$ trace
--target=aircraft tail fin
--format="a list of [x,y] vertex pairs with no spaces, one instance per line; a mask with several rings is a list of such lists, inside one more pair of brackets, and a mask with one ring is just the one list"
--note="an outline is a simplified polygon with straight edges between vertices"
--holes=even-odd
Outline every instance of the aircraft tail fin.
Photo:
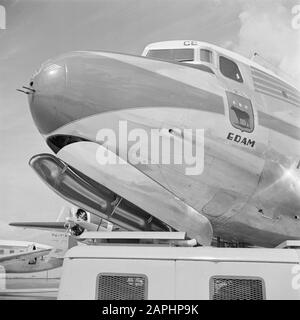
[[57,258],[63,258],[67,250],[77,245],[77,240],[72,237],[66,234],[58,233],[53,233],[52,236],[53,249],[49,255],[49,256]]

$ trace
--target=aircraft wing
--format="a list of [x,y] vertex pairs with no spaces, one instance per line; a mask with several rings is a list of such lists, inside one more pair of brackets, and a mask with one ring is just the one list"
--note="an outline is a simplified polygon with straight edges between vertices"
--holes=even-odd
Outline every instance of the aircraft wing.
[[18,222],[14,223],[11,223],[9,224],[10,226],[26,228],[27,229],[37,229],[51,231],[62,232],[66,232],[65,223],[66,222]]
[[66,222],[15,222],[11,223],[8,225],[15,227],[21,227],[27,229],[37,229],[49,231],[64,232],[64,234],[67,230],[66,227],[66,223],[70,223],[73,225],[77,225],[83,228],[88,231],[97,231],[95,230],[104,231],[109,231],[108,229],[93,223],[88,222],[79,220],[71,217],[66,220]]
[[52,249],[43,249],[39,250],[33,250],[28,252],[24,252],[15,254],[11,254],[3,256],[0,256],[0,264],[4,262],[5,262],[17,259],[22,259],[27,258],[25,259],[30,259],[39,258],[37,257],[48,255]]

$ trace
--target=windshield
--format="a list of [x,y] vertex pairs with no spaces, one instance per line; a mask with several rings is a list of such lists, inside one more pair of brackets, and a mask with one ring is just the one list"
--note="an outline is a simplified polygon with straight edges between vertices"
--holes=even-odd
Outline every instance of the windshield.
[[159,59],[164,60],[172,60],[180,62],[191,61],[195,60],[194,59],[194,49],[188,48],[189,49],[186,48],[182,49],[157,49],[149,50],[147,54],[147,57]]

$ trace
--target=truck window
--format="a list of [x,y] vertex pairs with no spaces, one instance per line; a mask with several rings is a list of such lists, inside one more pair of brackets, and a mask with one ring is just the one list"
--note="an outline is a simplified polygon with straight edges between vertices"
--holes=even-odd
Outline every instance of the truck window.
[[243,79],[238,66],[235,62],[223,56],[220,56],[219,59],[220,70],[222,74],[226,77],[231,79],[232,80],[242,83],[243,81]]
[[107,273],[102,273],[97,276],[97,282],[96,289],[97,287],[96,298],[98,300],[147,300],[148,281],[147,276],[140,274],[129,274],[123,273],[119,274]]
[[153,49],[148,51],[147,56],[147,57],[154,58],[162,60],[171,60],[180,62],[189,61],[193,61],[194,59],[194,49],[190,48],[186,48],[182,49]]
[[200,49],[200,59],[203,63],[204,62],[212,63],[212,52],[210,50],[204,49]]
[[264,283],[261,278],[246,277],[224,276],[215,276],[210,279],[210,299],[213,300],[265,300],[265,292]]

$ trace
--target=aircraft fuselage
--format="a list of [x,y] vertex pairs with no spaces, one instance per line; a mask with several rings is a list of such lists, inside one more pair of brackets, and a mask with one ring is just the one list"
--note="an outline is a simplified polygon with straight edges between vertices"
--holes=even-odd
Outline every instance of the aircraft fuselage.
[[[104,128],[114,131],[118,137],[120,122],[126,121],[128,132],[140,128],[150,136],[152,129],[166,129],[171,136],[183,129],[204,130],[204,161],[202,174],[186,175],[186,166],[175,164],[152,164],[150,160],[133,166],[209,220],[215,236],[231,241],[243,242],[261,246],[275,246],[288,239],[300,239],[300,182],[299,178],[300,140],[300,93],[294,87],[263,69],[253,64],[212,46],[213,61],[199,68],[194,64],[186,64],[108,52],[72,52],[46,62],[32,79],[31,85],[35,92],[29,95],[30,108],[36,125],[48,144],[63,161],[64,148],[72,153],[72,145],[85,141],[96,143],[99,130]],[[127,144],[104,144],[107,149],[130,157],[134,140]],[[80,159],[76,158],[70,165],[93,179],[97,176],[84,167],[85,155]],[[222,63],[228,64],[228,59],[239,67],[231,79],[226,70],[222,70]]]

